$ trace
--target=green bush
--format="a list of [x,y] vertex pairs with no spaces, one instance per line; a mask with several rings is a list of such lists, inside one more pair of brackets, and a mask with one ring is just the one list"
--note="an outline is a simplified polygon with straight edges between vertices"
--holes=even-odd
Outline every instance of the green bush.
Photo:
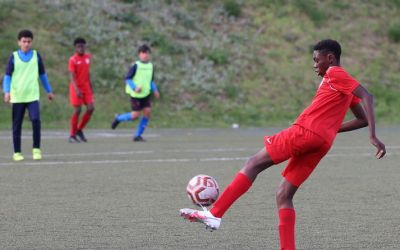
[[182,48],[180,47],[178,43],[173,44],[167,36],[160,32],[157,32],[153,30],[148,30],[143,32],[142,40],[146,41],[153,47],[159,48],[161,53],[166,54],[179,54],[183,52]]
[[238,17],[241,15],[241,6],[234,0],[228,0],[224,2],[224,9],[229,16]]
[[317,25],[321,24],[323,21],[326,15],[323,11],[318,8],[316,3],[315,1],[307,0],[296,0],[298,1],[294,1],[295,5],[303,12]]
[[205,52],[206,58],[210,60],[216,64],[218,65],[222,65],[227,63],[228,61],[229,55],[228,57],[228,52],[224,50],[217,49],[215,50],[209,50]]
[[224,90],[228,98],[233,100],[237,98],[240,92],[240,91],[239,87],[236,86],[232,84],[230,84],[225,86]]
[[122,13],[115,16],[114,19],[118,21],[126,24],[126,25],[130,24],[135,25],[139,25],[141,22],[141,18],[136,15],[135,15],[132,13]]
[[135,3],[139,3],[142,1],[140,0],[120,0],[121,2],[130,4]]
[[287,2],[282,0],[262,0],[260,4],[264,5],[262,6],[271,7],[279,7],[283,5],[287,4]]
[[[40,1],[22,0],[0,0],[0,72],[4,73],[7,60],[11,52],[17,48],[16,34],[20,28],[32,28],[35,34],[34,46],[40,51],[45,60],[46,69],[57,97],[50,105],[43,96],[43,123],[46,128],[67,128],[71,108],[68,101],[68,80],[67,61],[73,50],[72,41],[77,35],[87,38],[89,51],[94,56],[91,70],[97,108],[89,127],[108,127],[114,113],[129,109],[128,98],[124,92],[124,77],[129,67],[137,58],[136,47],[145,42],[152,45],[152,59],[156,68],[155,81],[162,95],[161,100],[155,100],[155,122],[150,126],[175,127],[225,126],[236,122],[249,126],[285,125],[293,120],[309,103],[320,80],[312,71],[312,46],[317,40],[328,37],[340,40],[344,48],[344,63],[351,74],[368,85],[375,96],[378,121],[385,121],[399,124],[399,90],[399,63],[396,59],[399,43],[399,19],[396,15],[400,0],[347,1],[287,0],[209,0],[195,1],[173,0],[144,1],[140,0],[106,0],[98,1],[44,0]],[[0,128],[10,128],[10,106],[2,104],[0,108]],[[381,41],[380,46],[363,42],[366,28],[371,42]],[[336,19],[324,22],[326,17]],[[378,27],[388,27],[377,32]],[[32,11],[23,12],[24,8]],[[382,40],[383,35],[389,39]],[[235,17],[243,17],[242,21]]]
[[398,42],[400,42],[400,21],[396,21],[396,22],[390,25],[388,29],[388,35],[390,40],[397,43]]
[[400,0],[392,0],[391,2],[394,6],[398,8],[399,6],[400,8]]

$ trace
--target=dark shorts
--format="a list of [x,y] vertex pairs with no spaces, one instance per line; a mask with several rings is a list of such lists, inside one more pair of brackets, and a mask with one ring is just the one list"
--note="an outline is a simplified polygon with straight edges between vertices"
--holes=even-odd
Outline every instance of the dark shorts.
[[143,98],[137,98],[131,97],[131,107],[132,111],[140,111],[144,109],[145,108],[151,108],[151,96],[149,95]]

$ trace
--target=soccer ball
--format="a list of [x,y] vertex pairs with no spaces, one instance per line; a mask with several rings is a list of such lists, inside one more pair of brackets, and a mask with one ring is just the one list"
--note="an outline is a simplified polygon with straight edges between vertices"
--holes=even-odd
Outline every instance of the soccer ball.
[[216,201],[219,195],[219,188],[218,184],[214,178],[207,175],[201,174],[192,178],[189,182],[186,189],[187,190],[187,194],[189,198],[195,205],[200,206],[208,206]]

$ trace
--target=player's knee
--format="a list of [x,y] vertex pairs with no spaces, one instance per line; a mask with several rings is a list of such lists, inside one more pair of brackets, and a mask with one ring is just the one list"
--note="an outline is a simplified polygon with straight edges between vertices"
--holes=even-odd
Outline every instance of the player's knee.
[[35,117],[33,118],[31,118],[31,120],[32,124],[36,125],[40,125],[41,121],[39,118]]
[[141,114],[137,112],[131,112],[131,119],[134,120],[137,118],[139,118],[137,117]]
[[288,203],[286,202],[291,201],[292,197],[289,193],[283,186],[279,186],[276,192],[276,200],[278,207],[282,205],[283,204]]
[[150,118],[151,114],[151,111],[144,111],[143,114],[144,117],[149,118]]
[[87,112],[92,113],[94,112],[95,108],[94,106],[89,106],[87,110]]
[[258,173],[265,169],[265,167],[259,164],[257,159],[254,155],[247,160],[245,164],[245,168],[251,171],[256,171]]
[[250,157],[245,163],[244,167],[247,169],[251,169],[255,168],[255,162],[253,157]]
[[74,109],[74,113],[79,115],[81,112],[81,107],[75,107]]

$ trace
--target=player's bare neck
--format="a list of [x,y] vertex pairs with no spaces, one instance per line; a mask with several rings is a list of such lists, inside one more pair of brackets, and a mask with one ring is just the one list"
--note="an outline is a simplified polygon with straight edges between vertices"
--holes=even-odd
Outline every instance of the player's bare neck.
[[330,67],[334,66],[339,67],[341,67],[340,62],[335,61],[331,63],[330,62]]

